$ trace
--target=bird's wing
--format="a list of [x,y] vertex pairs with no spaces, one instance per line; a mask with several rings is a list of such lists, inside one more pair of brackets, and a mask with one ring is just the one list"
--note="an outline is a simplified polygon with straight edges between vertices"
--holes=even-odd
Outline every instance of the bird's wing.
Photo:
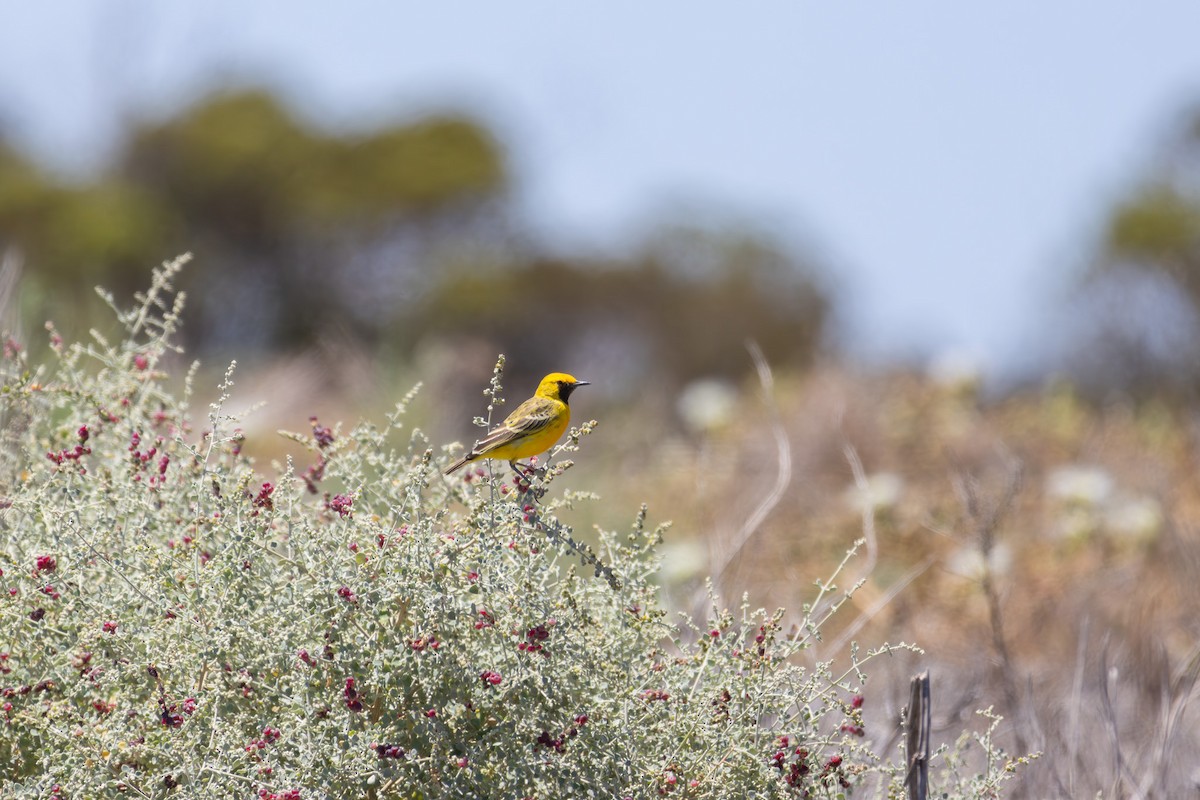
[[476,442],[472,450],[472,454],[481,454],[503,445],[532,434],[548,426],[556,417],[559,411],[555,403],[544,398],[534,397],[524,402],[513,411],[502,424],[491,431],[482,439]]

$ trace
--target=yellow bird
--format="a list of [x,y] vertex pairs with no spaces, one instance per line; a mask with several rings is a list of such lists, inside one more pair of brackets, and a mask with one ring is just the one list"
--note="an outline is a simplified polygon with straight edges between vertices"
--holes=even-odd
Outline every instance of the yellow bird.
[[516,472],[518,459],[530,457],[547,450],[554,445],[568,427],[570,420],[568,398],[577,387],[590,384],[565,373],[551,373],[542,379],[533,397],[520,404],[503,422],[475,444],[469,453],[446,469],[447,476],[469,463],[483,458],[507,460]]

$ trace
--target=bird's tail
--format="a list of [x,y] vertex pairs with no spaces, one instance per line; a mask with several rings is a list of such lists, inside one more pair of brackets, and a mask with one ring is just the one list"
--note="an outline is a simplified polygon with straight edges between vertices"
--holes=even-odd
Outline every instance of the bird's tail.
[[473,454],[469,453],[452,464],[443,471],[443,475],[449,475],[460,469],[472,460],[473,460],[472,455]]

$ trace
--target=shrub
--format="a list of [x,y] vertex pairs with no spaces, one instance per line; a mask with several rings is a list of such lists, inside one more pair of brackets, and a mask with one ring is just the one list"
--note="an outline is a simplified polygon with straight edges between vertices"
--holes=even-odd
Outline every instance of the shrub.
[[[862,713],[867,660],[894,647],[858,653],[845,673],[799,659],[846,593],[827,583],[801,624],[785,631],[782,612],[716,610],[706,623],[669,624],[653,583],[664,526],[648,527],[644,507],[624,534],[600,530],[595,549],[577,540],[559,516],[587,496],[561,487],[569,460],[515,481],[480,468],[450,479],[440,475],[441,452],[405,423],[406,397],[382,424],[362,423],[348,430],[312,419],[311,431],[286,435],[305,446],[307,461],[265,476],[242,451],[242,436],[219,402],[197,415],[191,404],[194,366],[177,394],[169,389],[166,371],[184,300],[171,289],[183,259],[164,265],[132,311],[117,311],[125,338],[66,345],[50,326],[52,363],[32,367],[16,342],[6,349],[3,380],[6,452],[0,486],[0,722],[0,786],[5,797],[514,797],[841,797],[857,787],[898,796],[904,770],[867,748]],[[956,796],[993,794],[1012,768],[985,733],[982,772],[965,778],[959,753],[947,751],[946,791]],[[576,451],[592,423],[573,430],[559,453]],[[500,364],[488,394],[499,404]]]

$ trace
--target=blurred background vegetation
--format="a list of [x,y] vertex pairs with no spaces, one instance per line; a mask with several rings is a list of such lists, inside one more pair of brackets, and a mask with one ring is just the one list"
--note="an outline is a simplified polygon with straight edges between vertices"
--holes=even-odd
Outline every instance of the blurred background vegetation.
[[[248,88],[207,95],[168,117],[131,123],[110,163],[89,179],[62,180],[0,140],[0,246],[25,267],[18,306],[24,320],[55,319],[67,333],[80,334],[101,318],[90,299],[97,284],[126,297],[144,282],[148,265],[186,249],[198,257],[185,283],[192,300],[185,336],[190,353],[221,358],[293,354],[338,341],[400,363],[442,346],[473,354],[506,352],[522,385],[548,369],[583,363],[603,371],[611,398],[622,398],[647,379],[664,396],[699,378],[738,380],[750,371],[743,340],[756,339],[776,367],[803,369],[831,350],[830,325],[847,291],[820,257],[740,219],[660,219],[635,241],[614,242],[605,255],[542,243],[514,209],[516,176],[498,136],[468,114],[440,114],[355,133],[329,134],[308,125],[267,89]],[[1200,114],[1192,112],[1149,159],[1150,167],[1111,208],[1079,269],[1051,324],[1026,334],[1043,340],[1047,355],[1025,382],[1063,374],[1096,400],[1116,394],[1192,401],[1200,376]]]
[[832,302],[821,269],[756,230],[667,222],[619,258],[550,253],[515,222],[511,207],[512,170],[493,132],[466,116],[435,116],[354,135],[325,135],[306,126],[277,98],[260,89],[212,95],[168,118],[132,126],[111,166],[90,182],[64,185],[7,148],[0,162],[0,240],[28,263],[21,308],[29,319],[57,317],[65,331],[84,332],[91,323],[91,287],[102,285],[125,297],[144,282],[147,268],[168,253],[193,251],[198,261],[184,283],[192,304],[185,335],[189,351],[204,356],[288,354],[336,339],[403,362],[436,343],[508,353],[522,385],[548,369],[584,362],[602,364],[609,387],[626,390],[651,377],[665,390],[700,376],[735,377],[747,369],[743,338],[758,339],[774,362],[802,368],[813,361]]
[[[123,299],[146,284],[149,266],[186,250],[196,255],[182,282],[190,298],[184,335],[187,352],[219,374],[230,357],[249,362],[238,397],[273,404],[247,422],[248,446],[269,460],[289,452],[274,430],[383,412],[416,379],[427,383],[417,411],[437,445],[474,434],[469,425],[498,352],[508,355],[508,397],[523,397],[544,371],[568,370],[597,384],[576,396],[576,417],[602,419],[578,466],[578,485],[601,490],[612,504],[578,510],[580,528],[644,501],[679,521],[680,538],[669,538],[666,583],[682,608],[711,564],[729,561],[720,589],[753,591],[755,604],[798,606],[811,595],[811,583],[863,532],[863,504],[873,511],[869,559],[877,566],[855,608],[876,637],[917,638],[943,667],[941,688],[958,710],[995,701],[1007,716],[1014,749],[1053,748],[1074,740],[1070,768],[1106,776],[1108,747],[1098,732],[1081,745],[1063,727],[1108,729],[1104,708],[1089,705],[1080,722],[1081,697],[1115,696],[1131,759],[1146,766],[1200,759],[1200,734],[1168,725],[1158,698],[1190,699],[1196,678],[1200,500],[1194,476],[1200,445],[1200,110],[1186,114],[1098,226],[1054,315],[1043,329],[1012,333],[1046,350],[1038,370],[997,386],[969,364],[858,366],[839,352],[834,324],[850,287],[821,258],[740,219],[664,219],[602,253],[549,246],[514,211],[519,176],[498,135],[469,114],[438,114],[351,133],[318,131],[265,88],[241,88],[207,95],[163,118],[131,121],[111,162],[88,179],[66,180],[43,169],[13,146],[0,144],[0,238],[9,277],[21,272],[3,321],[13,342],[34,352],[44,348],[43,319],[74,340],[110,318],[91,290],[101,284]],[[776,412],[795,462],[788,491],[745,547],[733,536],[782,468],[771,436]],[[761,391],[744,343],[758,342],[777,377],[772,393]],[[1069,796],[1074,778],[1058,760],[1034,774]],[[1172,753],[1137,749],[1147,729],[1170,735]],[[1130,678],[1115,688],[1095,665],[1119,661]],[[1182,767],[1168,785],[1187,783]]]

